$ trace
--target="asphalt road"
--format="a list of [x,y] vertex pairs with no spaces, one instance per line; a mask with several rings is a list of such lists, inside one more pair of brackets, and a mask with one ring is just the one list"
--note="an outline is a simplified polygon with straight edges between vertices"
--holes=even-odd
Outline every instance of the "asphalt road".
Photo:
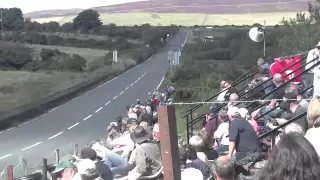
[[[41,165],[41,157],[47,157],[51,163],[54,159],[54,149],[59,148],[62,155],[71,152],[76,143],[81,147],[93,140],[99,139],[105,134],[105,130],[108,124],[118,116],[125,114],[125,106],[134,103],[138,98],[143,100],[147,98],[148,92],[152,92],[159,87],[169,66],[167,59],[167,51],[174,49],[180,49],[186,40],[188,32],[184,31],[180,31],[161,52],[154,55],[146,61],[123,74],[84,94],[68,102],[33,120],[18,127],[0,133],[0,173],[9,164],[16,166],[19,162],[21,156],[28,160],[28,168]],[[15,170],[19,177],[19,167]]]

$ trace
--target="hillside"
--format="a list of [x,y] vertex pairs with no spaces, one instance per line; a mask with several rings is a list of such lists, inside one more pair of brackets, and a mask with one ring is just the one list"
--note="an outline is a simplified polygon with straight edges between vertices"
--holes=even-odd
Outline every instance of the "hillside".
[[[135,2],[109,6],[92,7],[100,13],[112,13],[137,12],[172,13],[194,13],[217,14],[233,14],[271,12],[289,12],[306,11],[308,8],[307,0],[239,0],[235,1],[229,0],[151,0],[147,1]],[[60,17],[76,15],[81,9],[70,9],[68,10],[48,10],[33,12],[25,14],[25,17],[36,18]]]

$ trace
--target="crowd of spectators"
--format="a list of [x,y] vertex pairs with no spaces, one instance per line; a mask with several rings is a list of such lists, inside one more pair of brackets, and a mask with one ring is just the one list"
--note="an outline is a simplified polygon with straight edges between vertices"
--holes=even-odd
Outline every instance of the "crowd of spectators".
[[[316,98],[309,101],[310,96],[302,90],[306,88],[303,82],[291,82],[279,73],[273,73],[271,82],[266,82],[270,76],[268,72],[272,66],[262,59],[258,59],[260,74],[249,83],[246,89],[239,90],[227,81],[221,81],[221,92],[206,114],[203,128],[194,133],[189,140],[189,144],[179,144],[180,167],[182,180],[234,180],[238,178],[249,178],[259,180],[315,180],[320,178],[320,141],[316,139],[320,132],[320,100]],[[82,150],[78,156],[70,155],[63,158],[51,175],[60,179],[79,179],[86,180],[101,179],[105,180],[122,179],[156,179],[162,176],[163,168],[161,157],[159,127],[157,117],[157,107],[172,101],[171,96],[174,92],[174,87],[169,87],[165,94],[155,93],[143,104],[138,100],[136,104],[128,106],[126,117],[119,117],[107,127],[107,136],[101,141],[97,141]],[[267,95],[263,100],[257,102],[256,106],[250,106],[244,102],[252,88],[257,90],[249,96],[258,98]],[[262,139],[258,137],[265,132],[277,128],[272,135]],[[278,129],[277,127],[287,122],[294,117],[295,121],[282,128]],[[307,116],[295,117],[307,112]],[[262,88],[254,88],[261,85]]]

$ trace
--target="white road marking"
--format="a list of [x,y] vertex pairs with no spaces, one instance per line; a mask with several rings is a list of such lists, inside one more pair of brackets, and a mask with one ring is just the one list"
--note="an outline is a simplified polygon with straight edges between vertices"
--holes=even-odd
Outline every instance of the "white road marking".
[[124,91],[122,91],[118,94],[120,95],[124,93]]
[[137,81],[141,79],[141,77],[139,77]]
[[125,90],[128,90],[129,88],[130,87],[126,87]]
[[109,101],[104,105],[108,105],[111,101]]
[[4,131],[9,131],[15,128],[16,127],[11,127],[13,128],[10,128]]
[[32,145],[22,149],[22,151],[29,149],[38,145],[42,143],[43,142],[38,142]]
[[80,124],[79,122],[73,125],[68,128],[69,130]]
[[113,100],[115,100],[118,96],[118,95],[114,97]]
[[135,83],[131,83],[130,86],[133,86],[134,84]]
[[137,80],[133,83],[137,83],[139,81]]
[[103,107],[101,107],[94,112],[96,113],[103,109]]
[[88,116],[82,120],[84,121],[90,118],[91,117],[93,116],[91,115]]
[[156,89],[157,90],[158,90],[163,82],[163,81],[165,77],[164,75]]
[[12,154],[8,154],[6,155],[5,155],[1,157],[0,156],[0,160],[6,158],[10,156],[12,156]]
[[50,140],[62,134],[64,132],[60,132],[48,138]]
[[144,74],[145,76],[147,72],[145,72]]

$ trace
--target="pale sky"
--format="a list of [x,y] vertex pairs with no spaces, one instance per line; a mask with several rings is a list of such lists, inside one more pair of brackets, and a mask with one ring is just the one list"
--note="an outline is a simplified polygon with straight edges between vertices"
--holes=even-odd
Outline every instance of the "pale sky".
[[4,8],[8,8],[17,7],[22,9],[23,13],[25,13],[42,10],[63,9],[80,8],[84,9],[93,7],[110,5],[126,3],[131,2],[142,1],[144,0],[49,0],[1,0],[0,7]]

